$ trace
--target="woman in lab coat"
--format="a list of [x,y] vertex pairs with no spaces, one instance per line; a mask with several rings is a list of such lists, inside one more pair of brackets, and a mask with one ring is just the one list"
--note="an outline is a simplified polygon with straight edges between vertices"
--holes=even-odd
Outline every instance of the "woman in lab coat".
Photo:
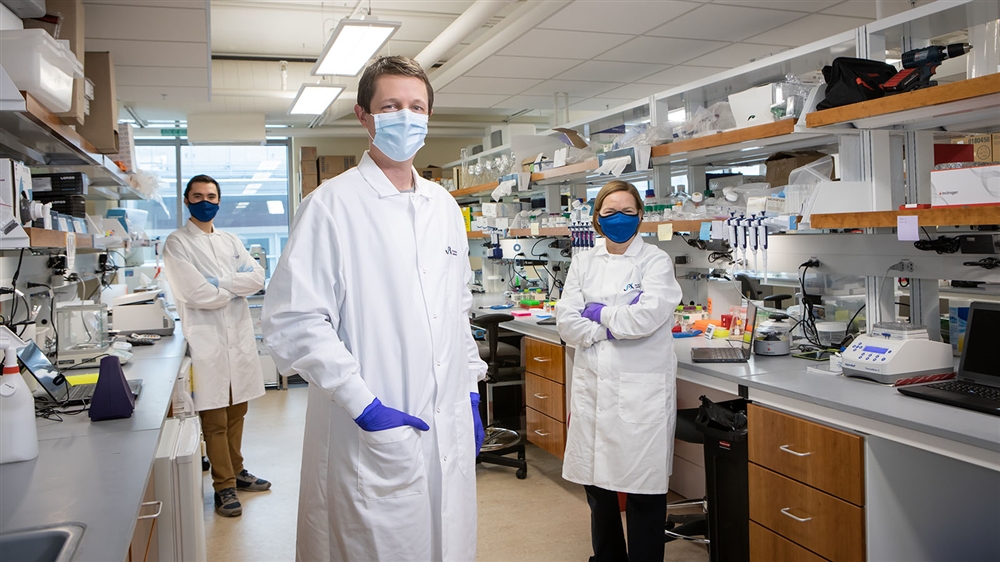
[[[676,415],[675,384],[676,360],[672,340],[673,311],[682,298],[670,257],[654,245],[644,243],[638,232],[642,216],[642,201],[634,185],[618,180],[607,183],[596,197],[593,222],[596,231],[603,236],[593,249],[574,256],[557,310],[558,329],[562,339],[575,348],[566,449],[562,477],[585,486],[592,513],[593,562],[624,560],[635,562],[664,559],[663,530]],[[627,552],[616,492],[628,493],[626,512],[628,533]]]

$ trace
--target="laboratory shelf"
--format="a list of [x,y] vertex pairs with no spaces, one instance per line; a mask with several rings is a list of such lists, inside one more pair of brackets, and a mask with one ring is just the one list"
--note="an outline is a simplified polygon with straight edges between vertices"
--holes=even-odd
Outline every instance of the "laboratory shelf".
[[469,197],[476,197],[490,194],[495,189],[499,186],[499,182],[497,181],[490,182],[456,190],[450,192],[454,198]]
[[586,183],[588,175],[599,167],[598,159],[594,158],[581,162],[567,165],[531,174],[531,183],[538,186],[545,186]]
[[[668,224],[673,224],[673,232],[692,232],[700,230],[702,222],[710,222],[714,219],[706,219],[704,220],[685,220],[653,222],[642,222],[639,229],[641,233],[658,233],[659,225]],[[558,227],[554,228],[539,228],[537,234],[532,234],[531,229],[512,229],[508,230],[507,235],[513,237],[525,237],[532,236],[543,237],[566,236],[570,236],[570,229],[567,227]]]
[[[31,248],[51,248],[66,249],[66,232],[60,231],[29,227],[24,229],[29,238],[29,243]],[[93,235],[89,234],[77,233],[75,236],[77,249],[86,249],[94,247]]]
[[810,113],[806,117],[807,128],[813,129],[852,126],[858,129],[916,130],[946,129],[967,132],[989,131],[1000,127],[1000,73],[988,75],[867,101]]
[[718,166],[763,160],[776,151],[809,148],[817,148],[836,142],[836,137],[826,132],[804,132],[796,130],[796,121],[792,119],[784,119],[775,122],[749,127],[721,132],[715,134],[654,146],[651,151],[651,159],[654,166],[677,164]]
[[467,231],[467,239],[484,239],[489,238],[488,233],[481,231]]
[[897,227],[897,216],[917,216],[919,226],[1000,225],[1000,205],[992,206],[963,206],[922,209],[903,209],[896,211],[883,211],[829,214],[812,214],[810,221],[811,229],[840,229]]
[[98,153],[97,149],[72,128],[62,123],[60,119],[27,92],[21,92],[26,106],[23,111],[0,111],[0,155],[22,160],[36,172],[51,172],[80,171],[87,173],[91,185],[97,194],[105,199],[140,198],[130,186],[126,175],[105,155]]

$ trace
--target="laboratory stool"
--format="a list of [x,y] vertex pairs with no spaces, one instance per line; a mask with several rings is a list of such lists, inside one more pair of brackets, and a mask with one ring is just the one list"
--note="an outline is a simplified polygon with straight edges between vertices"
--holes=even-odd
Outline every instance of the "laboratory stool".
[[[705,498],[674,501],[669,503],[667,507],[668,515],[665,527],[665,542],[670,542],[674,540],[682,540],[709,545],[707,517],[708,505]],[[704,444],[704,436],[695,423],[699,408],[688,408],[677,411],[675,434],[676,439],[690,443],[699,444]],[[671,514],[670,510],[677,510],[694,507],[702,507],[702,513],[686,514]]]
[[[488,314],[478,316],[472,319],[472,324],[486,330],[486,341],[477,340],[480,357],[487,362],[488,368],[485,383],[486,391],[485,403],[486,411],[486,437],[476,463],[487,463],[516,468],[516,477],[521,480],[527,477],[527,466],[523,439],[517,431],[494,426],[493,391],[494,387],[524,385],[523,368],[519,366],[521,354],[515,346],[499,341],[499,325],[504,322],[512,321],[514,317],[508,314]],[[511,454],[516,454],[516,458],[507,458]]]

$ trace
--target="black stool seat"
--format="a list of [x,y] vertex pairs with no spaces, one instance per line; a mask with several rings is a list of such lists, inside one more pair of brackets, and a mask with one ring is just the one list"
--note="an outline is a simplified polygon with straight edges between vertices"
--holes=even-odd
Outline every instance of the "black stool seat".
[[[520,352],[517,347],[507,343],[501,342],[497,342],[497,348],[496,355],[497,359],[506,358],[518,359],[520,356]],[[488,341],[480,340],[476,340],[479,352],[480,358],[487,362],[490,358],[490,345]]]

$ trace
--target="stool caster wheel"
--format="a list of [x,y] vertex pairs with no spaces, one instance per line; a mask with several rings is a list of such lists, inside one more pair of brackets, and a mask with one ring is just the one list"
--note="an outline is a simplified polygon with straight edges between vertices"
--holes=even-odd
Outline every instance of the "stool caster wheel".
[[526,468],[518,468],[515,474],[516,478],[521,479],[525,479],[527,475],[527,471]]
[[210,468],[210,463],[207,456],[203,456],[202,459],[202,468],[203,472],[209,470]]

